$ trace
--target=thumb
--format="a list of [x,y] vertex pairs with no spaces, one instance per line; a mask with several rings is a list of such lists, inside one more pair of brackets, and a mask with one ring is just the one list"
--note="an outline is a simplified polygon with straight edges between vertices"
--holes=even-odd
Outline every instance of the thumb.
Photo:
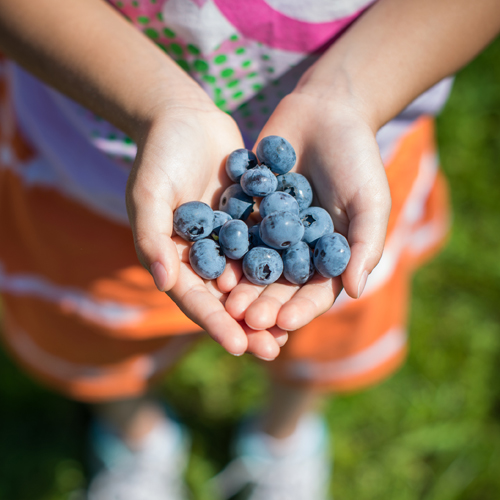
[[175,195],[169,183],[163,178],[157,180],[153,169],[147,169],[142,163],[141,158],[138,157],[129,176],[126,193],[126,205],[133,235],[135,248],[140,262],[151,274],[159,291],[165,292],[171,289],[176,283],[179,273],[180,262],[177,248],[172,239],[173,217]]
[[385,182],[381,181],[378,190],[365,196],[361,193],[358,195],[353,212],[350,216],[348,235],[348,240],[351,247],[351,258],[342,278],[343,285],[347,293],[354,298],[359,298],[363,291],[368,277],[380,260],[384,249],[387,227],[391,206],[390,192],[384,175]]

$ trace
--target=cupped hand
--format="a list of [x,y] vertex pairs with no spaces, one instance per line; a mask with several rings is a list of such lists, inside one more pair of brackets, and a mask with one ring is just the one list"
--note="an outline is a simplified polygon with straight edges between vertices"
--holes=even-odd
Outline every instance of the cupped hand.
[[354,299],[361,295],[368,276],[380,260],[383,250],[391,204],[389,188],[374,132],[361,113],[345,103],[328,101],[316,96],[296,92],[285,97],[273,113],[257,140],[270,135],[282,136],[291,143],[297,154],[297,163],[293,170],[302,174],[310,181],[315,197],[313,204],[323,207],[331,214],[336,231],[346,236],[351,247],[351,259],[344,273],[339,278],[325,279],[317,273],[311,281],[301,287],[289,283],[283,279],[267,287],[256,286],[244,280],[233,289],[226,303],[226,309],[235,319],[246,322],[248,326],[259,330],[277,326],[288,331],[302,327],[331,307],[342,288]]
[[225,173],[224,162],[229,153],[243,146],[241,135],[232,118],[220,111],[211,103],[202,100],[168,107],[160,111],[141,133],[138,142],[138,153],[128,180],[126,197],[127,207],[137,253],[142,264],[152,275],[159,290],[166,291],[188,317],[203,328],[230,353],[238,355],[248,352],[265,359],[273,359],[279,354],[279,348],[286,340],[286,333],[277,327],[255,331],[230,316],[224,308],[227,292],[236,285],[241,276],[241,268],[230,261],[223,275],[216,281],[205,281],[196,275],[189,264],[188,251],[189,244],[173,234],[173,213],[177,207],[186,202],[196,200],[202,201],[213,207],[217,207],[222,191],[230,182]]

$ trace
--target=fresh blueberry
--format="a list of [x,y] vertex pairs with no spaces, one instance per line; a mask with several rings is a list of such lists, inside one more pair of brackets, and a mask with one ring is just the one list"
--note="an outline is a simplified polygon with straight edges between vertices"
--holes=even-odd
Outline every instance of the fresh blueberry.
[[317,240],[326,234],[330,234],[334,232],[334,227],[332,219],[329,213],[321,207],[308,207],[308,208],[300,212],[300,217],[305,229],[303,239],[307,244],[314,248]]
[[236,219],[237,220],[231,220],[225,223],[222,227],[219,234],[219,243],[226,257],[237,260],[242,258],[249,251],[249,231],[247,226],[244,221]]
[[193,269],[198,275],[204,279],[211,280],[220,276],[224,271],[226,263],[226,259],[219,245],[211,239],[203,239],[195,242],[190,248],[189,257],[190,263]]
[[247,170],[258,165],[257,158],[253,152],[246,149],[237,149],[231,153],[228,157],[226,161],[226,171],[230,179],[234,182],[239,182],[241,177]]
[[260,235],[260,223],[257,224],[249,228],[249,243],[250,249],[256,247],[261,246],[265,246],[264,242],[261,240]]
[[277,177],[278,183],[277,191],[279,191],[287,193],[294,197],[298,203],[301,211],[307,208],[311,205],[313,197],[312,189],[307,179],[301,174],[291,172]]
[[179,236],[188,241],[196,241],[204,238],[210,235],[214,225],[214,212],[207,204],[197,201],[192,201],[183,204],[175,210],[173,220],[174,230]]
[[287,193],[277,191],[266,196],[261,202],[259,208],[260,214],[262,218],[266,217],[268,215],[273,212],[278,211],[286,211],[296,213],[298,216],[299,212],[299,206],[295,198]]
[[347,266],[351,255],[350,247],[345,237],[338,233],[323,235],[316,244],[314,252],[314,264],[318,272],[326,278],[335,277],[343,273]]
[[290,143],[284,138],[277,136],[269,136],[262,139],[257,146],[257,156],[260,162],[266,165],[275,173],[279,175],[289,172],[295,164],[296,160],[296,155],[294,150]]
[[210,236],[216,241],[220,240],[219,239],[219,234],[221,227],[228,221],[233,219],[228,213],[222,211],[216,210],[214,213],[214,226]]
[[240,184],[244,192],[250,196],[263,197],[275,192],[277,187],[277,181],[276,176],[272,173],[270,169],[263,165],[246,171],[241,177]]
[[304,227],[298,215],[291,212],[273,212],[264,218],[260,224],[260,237],[265,244],[275,249],[284,249],[300,241],[304,234]]
[[233,184],[224,191],[220,199],[219,210],[226,212],[234,219],[246,220],[253,211],[254,200],[244,192],[239,184]]
[[303,241],[301,241],[283,251],[282,257],[284,269],[283,274],[287,280],[294,284],[301,285],[306,283],[314,274],[315,270],[312,259],[312,252],[308,245]]
[[268,285],[276,281],[281,275],[283,271],[283,263],[281,257],[277,251],[273,249],[265,247],[255,247],[248,252],[243,259],[243,271],[247,279],[252,283],[258,285]]

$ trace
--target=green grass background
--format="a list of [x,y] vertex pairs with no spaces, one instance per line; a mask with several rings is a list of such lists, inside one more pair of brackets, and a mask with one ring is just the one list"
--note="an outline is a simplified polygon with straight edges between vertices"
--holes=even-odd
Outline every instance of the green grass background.
[[[451,99],[438,120],[438,139],[442,166],[450,182],[454,212],[453,232],[447,248],[415,276],[410,325],[410,353],[407,363],[395,376],[377,387],[358,394],[339,397],[327,402],[325,410],[332,433],[330,445],[335,455],[335,471],[331,488],[337,500],[494,500],[500,498],[500,98],[500,40],[498,40],[457,76]],[[36,385],[12,363],[6,355],[0,352],[0,500],[51,500],[76,499],[85,482],[85,413],[81,406],[66,400]],[[258,408],[267,388],[262,371],[251,359],[237,359],[225,354],[214,342],[205,341],[180,364],[161,388],[193,433],[193,449],[187,477],[195,500],[214,500],[203,484],[228,461],[228,446],[234,426],[244,413]]]

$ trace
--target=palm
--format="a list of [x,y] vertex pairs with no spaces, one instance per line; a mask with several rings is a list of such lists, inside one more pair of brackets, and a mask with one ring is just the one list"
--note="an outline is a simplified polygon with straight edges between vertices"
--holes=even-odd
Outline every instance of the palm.
[[314,203],[328,209],[334,221],[335,230],[347,236],[351,246],[352,256],[348,266],[341,278],[327,279],[317,275],[303,287],[294,286],[283,280],[265,288],[255,286],[243,280],[232,292],[226,304],[228,311],[237,319],[245,321],[254,328],[267,328],[275,324],[286,330],[293,330],[305,325],[330,308],[343,286],[351,296],[357,297],[359,284],[364,271],[370,272],[377,263],[381,255],[390,205],[390,197],[374,134],[362,120],[353,114],[319,110],[313,99],[291,95],[278,106],[260,136],[279,135],[287,138],[296,150],[299,160],[294,170],[304,174],[311,182],[315,195]]
[[275,358],[279,351],[279,346],[286,338],[286,334],[277,328],[254,332],[231,317],[224,308],[225,293],[235,286],[240,277],[238,266],[230,264],[217,282],[204,281],[193,272],[188,260],[188,245],[178,237],[172,238],[172,214],[176,208],[187,201],[200,200],[212,206],[217,206],[221,192],[230,182],[224,171],[223,162],[229,153],[243,145],[238,129],[231,118],[217,110],[194,113],[190,110],[180,110],[159,121],[150,130],[140,145],[134,168],[130,176],[127,194],[127,204],[138,256],[148,270],[154,262],[160,262],[165,269],[169,283],[174,283],[168,293],[188,317],[201,326],[230,353],[239,354],[248,351],[265,358]]

